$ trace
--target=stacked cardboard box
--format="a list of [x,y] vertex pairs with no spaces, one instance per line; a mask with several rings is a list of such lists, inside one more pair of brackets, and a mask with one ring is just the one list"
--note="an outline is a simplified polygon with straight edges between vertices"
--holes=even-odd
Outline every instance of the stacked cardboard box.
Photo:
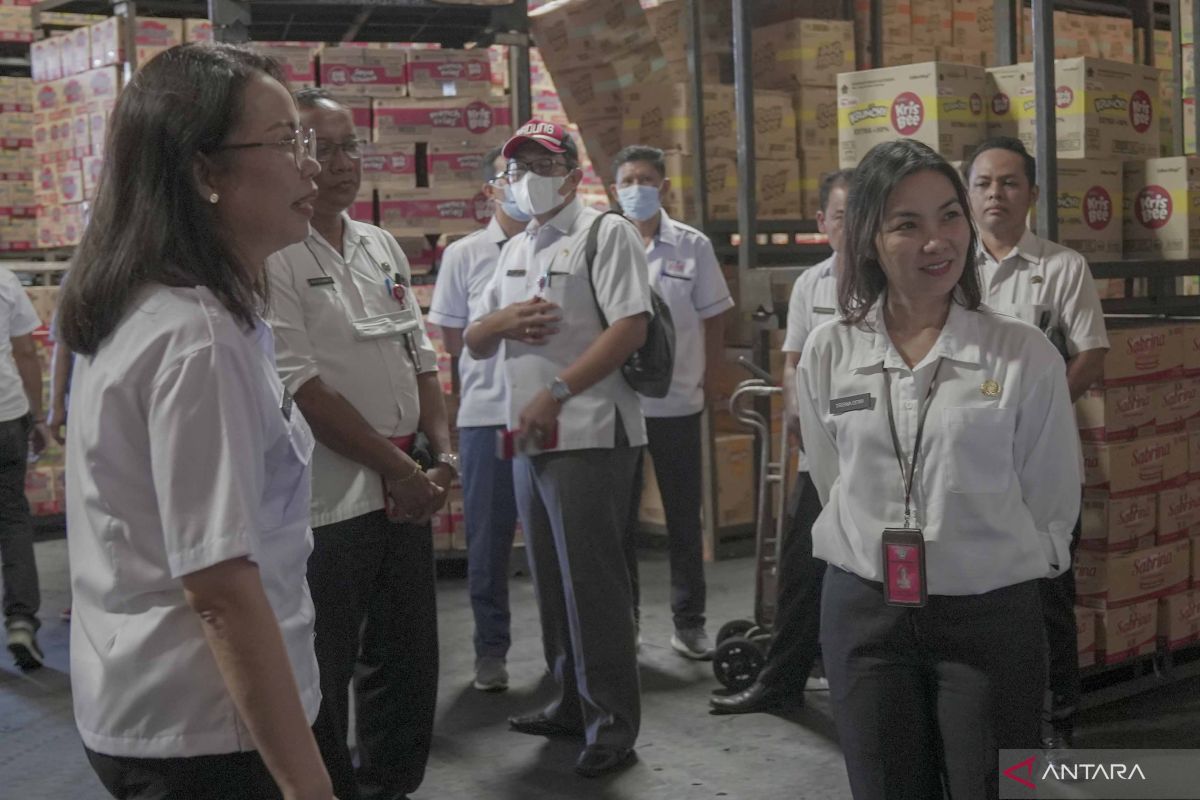
[[16,251],[29,250],[36,246],[36,200],[33,190],[34,157],[33,144],[33,108],[31,102],[31,80],[24,78],[0,77],[0,251]]
[[1200,459],[1192,456],[1200,451],[1200,325],[1171,324],[1145,327],[1119,327],[1109,332],[1112,346],[1106,358],[1104,383],[1090,390],[1076,405],[1086,465],[1081,538],[1075,561],[1078,604],[1096,611],[1096,661],[1108,664],[1154,651],[1157,644],[1174,648],[1194,641],[1198,632],[1191,563],[1200,525]]
[[1181,260],[1200,257],[1200,159],[1193,157],[1171,157],[1124,163],[1125,212],[1124,217],[1124,254],[1126,258]]
[[[1053,38],[1056,58],[1069,58],[1085,56],[1133,63],[1135,59],[1134,29],[1130,18],[1079,14],[1062,11],[1055,11]],[[1031,8],[1023,8],[1022,24],[1017,28],[1019,60],[1031,60],[1033,51],[1032,12]]]
[[33,34],[31,10],[32,0],[0,0],[0,42],[31,42],[34,38]]

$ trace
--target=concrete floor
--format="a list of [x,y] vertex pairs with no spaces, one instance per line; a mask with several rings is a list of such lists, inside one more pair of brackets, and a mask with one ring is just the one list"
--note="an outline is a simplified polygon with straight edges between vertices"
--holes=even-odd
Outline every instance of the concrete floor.
[[[698,800],[705,798],[756,800],[850,797],[825,693],[809,693],[807,706],[788,715],[710,716],[705,701],[716,684],[709,665],[683,660],[667,646],[672,622],[667,604],[666,565],[660,553],[643,553],[643,722],[638,763],[618,776],[592,781],[577,778],[571,770],[579,745],[507,732],[506,715],[538,708],[554,693],[545,676],[535,607],[528,579],[515,578],[512,587],[514,645],[510,655],[511,690],[500,695],[482,694],[470,688],[472,660],[470,611],[463,579],[443,579],[439,584],[442,678],[434,751],[424,786],[413,799],[464,800]],[[87,766],[73,724],[67,672],[68,625],[56,617],[68,598],[64,541],[50,541],[37,545],[43,584],[43,627],[40,635],[49,667],[29,676],[20,675],[2,653],[0,668],[0,798],[7,800],[104,800],[107,796]],[[1079,733],[1080,746],[1200,748],[1200,681],[1191,681],[1143,697],[1087,712]],[[710,629],[749,612],[753,592],[753,562],[742,559],[708,565]]]

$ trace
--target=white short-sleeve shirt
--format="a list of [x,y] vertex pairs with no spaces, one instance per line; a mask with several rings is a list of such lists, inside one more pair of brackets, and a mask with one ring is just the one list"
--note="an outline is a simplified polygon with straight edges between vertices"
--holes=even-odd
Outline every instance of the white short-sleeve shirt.
[[1083,351],[1109,347],[1100,298],[1085,257],[1075,251],[1041,238],[1026,230],[1016,247],[998,263],[984,248],[980,248],[979,267],[985,303],[994,310],[1025,321],[1043,330],[1068,359]]
[[[492,279],[502,247],[508,238],[494,216],[487,227],[449,245],[442,255],[428,320],[442,327],[464,329],[481,315],[483,297]],[[505,384],[502,373],[503,343],[499,352],[492,358],[477,360],[465,348],[458,358],[461,399],[457,420],[457,427],[497,426],[504,425],[507,419]]]
[[315,720],[321,696],[313,646],[314,614],[305,576],[313,539],[309,525],[311,431],[275,373],[271,331],[264,322],[247,332],[207,289],[170,288],[148,286],[95,356],[76,358],[66,453],[67,517],[73,597],[70,652],[75,718],[85,746],[103,754],[147,758],[181,757],[254,750],[254,742],[231,697],[206,640],[200,618],[187,603],[180,578],[225,561],[246,556],[258,565],[265,593],[278,622],[309,722]]
[[13,355],[11,339],[30,334],[40,326],[40,320],[17,276],[9,269],[0,267],[0,421],[11,421],[24,416],[30,409],[22,380]]
[[735,305],[720,269],[710,240],[695,228],[673,220],[663,210],[658,232],[646,250],[650,280],[670,309],[675,335],[675,349],[672,382],[668,395],[663,398],[639,397],[646,417],[674,417],[696,414],[703,411],[705,401],[703,387],[706,362],[704,321],[724,312]]
[[[594,274],[595,295],[589,281],[584,248],[590,227],[600,212],[585,208],[577,197],[542,226],[535,220],[505,246],[481,311],[485,314],[534,297],[539,291],[539,277],[546,276],[543,297],[561,307],[563,319],[557,332],[541,345],[529,345],[512,340],[505,342],[504,365],[508,397],[508,426],[517,428],[520,411],[571,364],[603,333],[597,300],[610,324],[626,317],[652,313],[645,248],[634,225],[611,214],[601,224]],[[619,413],[630,446],[646,444],[645,423],[639,399],[618,369],[564,403],[558,419],[558,450],[615,447],[616,421]]]
[[934,347],[914,369],[907,366],[887,335],[878,304],[861,326],[831,320],[809,335],[797,372],[799,409],[811,475],[824,507],[813,529],[815,556],[873,582],[881,580],[881,531],[904,525],[904,490],[888,420],[883,369],[891,376],[891,396],[903,458],[911,459],[921,405],[937,370],[913,491],[914,525],[924,529],[930,594],[968,595],[1058,574],[1070,567],[1069,543],[1080,505],[1080,446],[1061,357],[1035,327],[988,310],[968,311],[955,303]]
[[[315,376],[344,397],[380,435],[399,438],[416,432],[419,420],[418,373],[435,372],[437,355],[429,340],[418,307],[416,311],[420,325],[415,333],[420,364],[415,366],[403,339],[355,339],[353,320],[394,312],[400,308],[384,281],[398,273],[405,283],[411,280],[409,262],[392,236],[383,229],[345,217],[344,253],[339,253],[314,229],[305,241],[274,254],[266,261],[272,290],[268,319],[276,334],[278,367],[285,386],[294,393]],[[336,453],[317,442],[313,470],[313,526],[325,526],[385,508],[381,477],[364,466]]]
[[[807,336],[818,326],[831,319],[838,317],[837,296],[836,255],[805,270],[794,282],[789,301],[785,339],[781,350],[785,353],[802,353]],[[802,448],[797,454],[798,472],[807,472],[809,463]]]

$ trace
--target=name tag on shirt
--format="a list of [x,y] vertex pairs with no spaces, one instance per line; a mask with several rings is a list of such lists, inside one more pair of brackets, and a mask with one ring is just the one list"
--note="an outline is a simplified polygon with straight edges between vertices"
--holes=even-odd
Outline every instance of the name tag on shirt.
[[830,412],[833,416],[853,411],[864,410],[873,410],[875,405],[875,399],[869,393],[841,398],[830,399]]
[[506,271],[506,277],[522,277],[526,275],[526,270],[522,269],[512,269]]
[[835,309],[828,307],[816,307],[814,306],[812,310],[814,314],[832,315],[835,314]]
[[310,287],[316,287],[334,284],[334,279],[329,276],[324,276],[322,277],[317,277],[308,279],[307,282]]

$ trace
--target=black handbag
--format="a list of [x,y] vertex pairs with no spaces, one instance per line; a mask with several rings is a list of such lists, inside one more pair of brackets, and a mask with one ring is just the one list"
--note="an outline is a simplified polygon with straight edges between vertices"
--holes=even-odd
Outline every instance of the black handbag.
[[[649,321],[644,344],[628,358],[622,366],[622,374],[629,385],[639,394],[652,398],[662,398],[668,394],[672,382],[675,348],[675,331],[669,307],[653,287],[649,287],[653,314]],[[587,238],[585,253],[589,283],[603,328],[607,329],[609,324],[596,296],[593,275],[593,268],[598,249],[599,232],[602,221],[610,214],[625,219],[619,211],[608,211],[596,218],[592,224]]]

